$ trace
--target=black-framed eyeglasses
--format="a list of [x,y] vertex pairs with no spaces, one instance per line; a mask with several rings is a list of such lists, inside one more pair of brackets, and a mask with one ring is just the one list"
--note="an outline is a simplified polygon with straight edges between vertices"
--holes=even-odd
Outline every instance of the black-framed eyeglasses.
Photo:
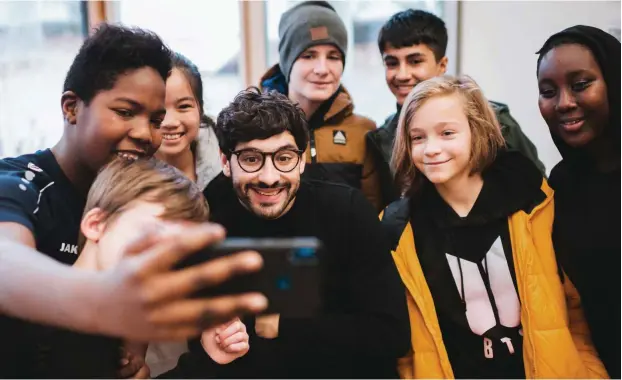
[[292,148],[283,148],[273,152],[265,152],[254,149],[245,149],[229,152],[233,155],[236,155],[238,163],[241,169],[248,173],[255,173],[262,169],[265,164],[266,156],[271,156],[272,162],[275,168],[279,171],[285,173],[290,172],[296,168],[304,151],[299,150]]

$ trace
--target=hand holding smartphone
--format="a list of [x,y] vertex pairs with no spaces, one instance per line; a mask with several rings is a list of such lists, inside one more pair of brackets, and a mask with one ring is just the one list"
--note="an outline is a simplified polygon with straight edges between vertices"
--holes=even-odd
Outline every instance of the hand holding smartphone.
[[213,297],[224,295],[257,292],[263,293],[268,299],[269,304],[264,314],[279,314],[291,317],[306,318],[316,315],[320,307],[320,291],[319,256],[321,248],[321,242],[315,237],[296,237],[294,238],[230,238],[196,253],[180,263],[181,268],[192,266],[213,259],[242,251],[250,250],[259,252],[263,259],[263,268],[258,272],[233,278],[218,286],[200,291],[195,297]]

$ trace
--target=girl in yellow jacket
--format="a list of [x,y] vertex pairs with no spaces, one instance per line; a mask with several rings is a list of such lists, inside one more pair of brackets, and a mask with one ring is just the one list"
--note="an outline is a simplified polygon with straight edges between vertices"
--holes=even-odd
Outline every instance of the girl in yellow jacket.
[[400,361],[399,367],[401,378],[604,378],[607,374],[591,343],[576,291],[557,265],[551,239],[552,224],[554,215],[553,193],[535,166],[519,153],[507,151],[496,119],[480,89],[470,78],[439,77],[420,83],[406,99],[399,121],[392,162],[403,198],[387,207],[381,217],[393,243],[392,254],[406,288],[411,327],[412,352]]

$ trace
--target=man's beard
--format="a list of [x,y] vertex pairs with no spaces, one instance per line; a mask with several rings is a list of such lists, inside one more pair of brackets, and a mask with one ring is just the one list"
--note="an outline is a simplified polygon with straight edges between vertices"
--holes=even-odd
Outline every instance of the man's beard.
[[[246,184],[242,186],[238,184],[234,184],[235,191],[239,200],[243,205],[247,209],[257,216],[266,219],[276,219],[282,216],[294,200],[300,183],[279,183],[272,185],[267,185],[261,182],[256,184]],[[249,193],[253,188],[260,189],[279,189],[286,194],[285,201],[280,203],[268,204],[261,203],[257,204],[252,202]]]

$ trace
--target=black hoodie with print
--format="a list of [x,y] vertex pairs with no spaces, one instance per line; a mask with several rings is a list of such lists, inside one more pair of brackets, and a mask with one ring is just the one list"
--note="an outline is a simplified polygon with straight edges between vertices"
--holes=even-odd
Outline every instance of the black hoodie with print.
[[508,226],[508,217],[521,210],[529,212],[546,197],[540,189],[543,178],[537,167],[520,153],[502,151],[494,162],[482,175],[484,182],[482,189],[472,209],[466,217],[461,217],[442,199],[433,185],[425,179],[420,191],[411,199],[411,218],[418,256],[435,304],[445,346],[456,378],[524,378],[520,302],[516,285],[515,272]]
[[[553,140],[564,159],[552,169],[549,182],[555,193],[555,220],[553,230],[553,241],[558,260],[580,294],[586,319],[590,328],[594,344],[611,377],[620,378],[621,361],[620,342],[621,309],[620,276],[621,253],[620,214],[621,180],[620,166],[609,172],[600,172],[591,158],[583,149],[570,147],[559,137],[552,133]],[[609,123],[603,132],[607,138],[613,140],[618,164],[620,160],[620,81],[621,51],[620,42],[614,37],[597,28],[579,25],[567,29],[550,37],[545,46],[552,40],[576,41],[591,50],[601,70],[606,83],[609,106]]]

